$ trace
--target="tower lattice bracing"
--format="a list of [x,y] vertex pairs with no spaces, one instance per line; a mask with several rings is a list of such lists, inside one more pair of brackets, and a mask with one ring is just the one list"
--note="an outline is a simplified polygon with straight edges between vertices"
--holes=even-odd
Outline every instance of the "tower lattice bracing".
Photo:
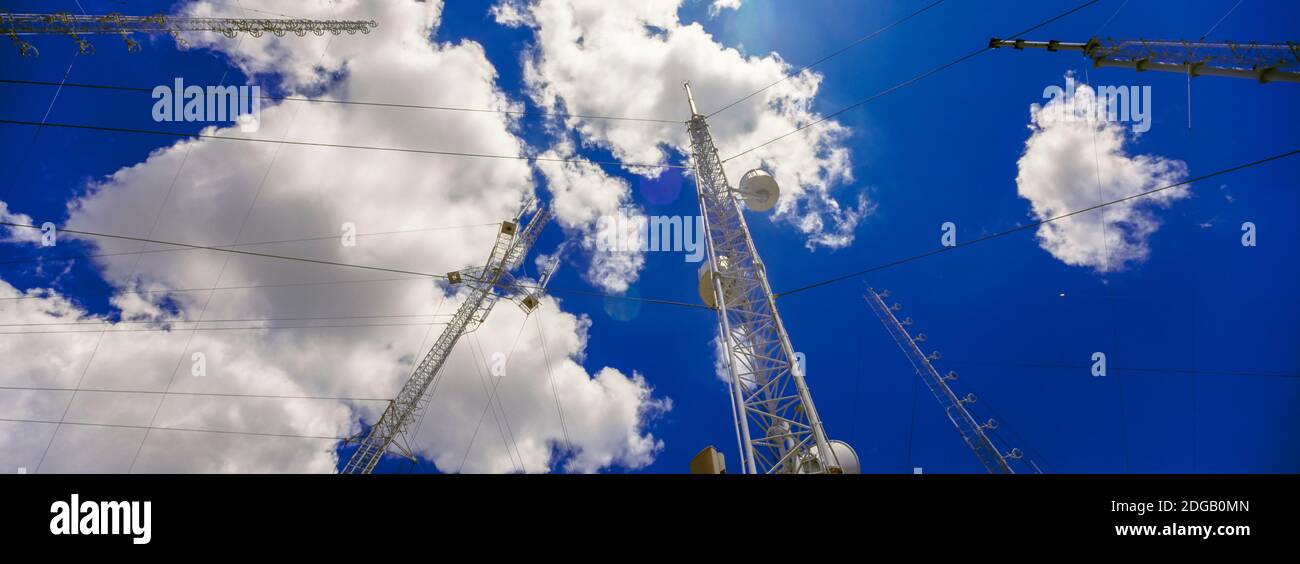
[[375,21],[353,20],[326,20],[188,17],[159,14],[148,16],[130,16],[114,13],[103,15],[76,15],[65,12],[40,14],[24,13],[11,14],[0,12],[0,33],[10,38],[25,56],[39,53],[34,46],[23,40],[21,36],[42,35],[64,35],[73,39],[82,53],[92,52],[94,46],[81,36],[110,34],[122,36],[129,51],[137,50],[140,44],[130,38],[131,33],[172,35],[180,43],[185,43],[179,34],[183,32],[216,32],[231,38],[241,33],[254,37],[271,34],[280,38],[292,33],[300,38],[309,33],[319,36],[329,33],[333,35],[367,33],[377,25]]
[[468,295],[430,350],[416,368],[395,399],[391,401],[379,419],[359,441],[360,445],[341,472],[347,474],[369,474],[390,447],[396,448],[402,456],[413,458],[413,451],[407,433],[411,424],[419,419],[430,399],[428,392],[459,338],[475,328],[485,320],[498,299],[503,296],[518,298],[519,305],[529,312],[537,305],[537,293],[521,296],[516,292],[521,288],[510,273],[521,263],[550,217],[550,212],[543,208],[535,212],[525,227],[519,228],[524,211],[512,221],[503,223],[486,265],[451,273],[448,277],[451,284],[464,286]]
[[937,352],[929,356],[922,352],[916,343],[925,341],[924,335],[911,336],[905,327],[911,320],[899,321],[893,312],[901,306],[887,306],[883,300],[889,293],[879,293],[870,288],[865,299],[913,366],[920,377],[943,408],[947,416],[987,471],[994,474],[1014,474],[1007,462],[1007,458],[1017,458],[1021,456],[1017,449],[1004,456],[987,436],[985,430],[996,425],[993,421],[983,424],[978,423],[964,405],[977,400],[973,395],[961,397],[954,393],[948,383],[949,379],[955,378],[955,374],[941,375],[932,364],[932,357],[937,359]]
[[729,371],[733,410],[744,469],[748,473],[811,473],[840,472],[840,466],[830,445],[799,366],[794,362],[795,353],[776,307],[767,276],[750,235],[737,194],[728,183],[705,117],[697,111],[689,85],[685,86],[693,115],[688,124],[699,204],[705,225],[709,262],[700,283],[706,302],[715,307]]

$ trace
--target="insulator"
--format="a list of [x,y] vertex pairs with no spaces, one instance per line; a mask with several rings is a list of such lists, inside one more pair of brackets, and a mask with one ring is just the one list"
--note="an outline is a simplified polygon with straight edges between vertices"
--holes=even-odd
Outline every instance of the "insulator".
[[914,336],[913,341],[918,343],[927,341],[927,337],[924,333],[920,333],[915,338]]
[[977,396],[973,393],[969,393],[959,400],[963,403],[968,403],[973,404],[977,402],[978,400]]
[[943,378],[944,380],[953,381],[958,380],[958,374],[954,371],[949,371]]
[[1023,458],[1023,453],[1018,448],[1014,448],[1004,456],[1004,458],[1013,460],[1017,460]]
[[934,351],[927,357],[926,358],[931,361],[938,360],[942,358],[939,352],[940,351]]
[[11,35],[10,38],[18,47],[20,51],[20,55],[24,57],[36,56],[39,57],[39,50],[34,46],[31,43],[18,39],[16,35]]
[[910,326],[914,323],[912,319],[913,318],[908,317],[903,320],[900,323],[905,326]]
[[891,311],[900,311],[902,308],[901,304],[897,303],[895,303],[890,307]]
[[879,293],[879,297],[883,299],[888,297],[891,295],[890,291],[887,289]]
[[995,430],[999,427],[995,419],[989,418],[985,424],[981,426],[982,429],[991,430]]

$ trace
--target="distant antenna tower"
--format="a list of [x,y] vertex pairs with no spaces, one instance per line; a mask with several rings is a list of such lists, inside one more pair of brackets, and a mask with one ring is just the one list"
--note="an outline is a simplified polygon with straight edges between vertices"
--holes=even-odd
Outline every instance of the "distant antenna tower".
[[990,474],[1014,474],[1007,461],[1024,457],[1019,449],[1014,449],[1003,455],[985,434],[998,426],[993,418],[982,424],[977,422],[965,406],[978,400],[974,394],[958,397],[947,382],[958,378],[954,371],[942,376],[933,366],[932,361],[941,357],[937,351],[926,356],[916,344],[926,341],[926,336],[922,333],[913,338],[904,327],[913,323],[910,318],[900,321],[893,313],[902,307],[897,304],[888,307],[883,299],[889,296],[888,290],[878,293],[873,289],[869,289],[865,299],[916,370],[918,376],[922,379],[943,408],[952,423]]
[[859,463],[856,454],[845,442],[828,440],[805,381],[802,363],[795,363],[796,355],[775,306],[773,293],[744,219],[740,199],[751,211],[768,211],[779,199],[779,188],[774,178],[759,168],[742,175],[738,189],[733,189],[728,183],[704,115],[698,112],[689,85],[684,85],[692,116],[688,124],[699,203],[705,223],[709,259],[699,271],[699,290],[702,300],[716,311],[731,381],[731,399],[744,473],[858,473]]
[[518,227],[531,206],[530,200],[512,221],[503,222],[495,244],[485,265],[450,273],[447,280],[453,285],[463,285],[469,290],[468,295],[430,350],[414,371],[399,393],[364,437],[357,440],[360,445],[341,472],[347,474],[370,474],[391,445],[402,456],[414,460],[414,453],[407,433],[409,425],[418,419],[430,400],[427,393],[458,339],[464,334],[477,328],[487,317],[497,300],[504,295],[515,301],[528,314],[539,305],[540,295],[558,262],[558,252],[547,270],[541,276],[541,282],[529,292],[524,292],[510,272],[519,266],[544,226],[551,218],[551,213],[544,208],[538,209],[523,228]]
[[1086,43],[1069,43],[1057,41],[1039,41],[991,39],[988,47],[993,49],[1009,47],[1019,50],[1027,48],[1080,52],[1091,60],[1096,68],[1112,67],[1129,68],[1138,71],[1153,71],[1174,72],[1191,76],[1215,76],[1253,79],[1261,83],[1278,81],[1295,83],[1300,81],[1300,44],[1293,42],[1267,44],[1253,43],[1145,40],[1141,39],[1103,40],[1094,37]]
[[358,32],[367,33],[378,24],[372,20],[246,19],[169,16],[160,14],[149,16],[128,16],[117,13],[102,15],[76,15],[65,12],[34,14],[30,13],[12,14],[0,12],[0,33],[10,38],[17,46],[23,56],[39,55],[39,50],[21,37],[35,35],[64,35],[72,38],[82,54],[92,53],[95,47],[82,36],[111,34],[122,36],[129,51],[138,51],[141,44],[130,37],[134,33],[171,35],[179,44],[184,45],[186,41],[178,35],[183,32],[216,32],[232,38],[242,32],[255,38],[269,33],[281,38],[290,33],[302,38],[309,32],[320,37],[328,32],[334,35],[345,33],[352,35]]

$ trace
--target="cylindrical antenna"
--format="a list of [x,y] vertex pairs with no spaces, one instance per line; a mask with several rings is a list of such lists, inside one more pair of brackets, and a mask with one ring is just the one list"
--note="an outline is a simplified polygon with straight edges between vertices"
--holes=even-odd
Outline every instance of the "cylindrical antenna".
[[697,109],[690,86],[689,81],[684,81],[683,85],[686,91],[687,96],[692,116],[692,117],[700,115]]

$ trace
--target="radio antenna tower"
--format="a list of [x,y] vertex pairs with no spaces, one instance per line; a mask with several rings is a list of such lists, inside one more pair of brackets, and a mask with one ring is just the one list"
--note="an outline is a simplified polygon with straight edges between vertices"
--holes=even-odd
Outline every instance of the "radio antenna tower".
[[67,12],[11,14],[0,12],[0,33],[10,38],[24,56],[39,55],[39,50],[21,37],[36,35],[64,35],[73,39],[82,54],[93,53],[95,47],[81,36],[110,34],[122,36],[128,51],[139,51],[140,43],[130,38],[131,34],[171,35],[181,46],[186,44],[180,32],[215,32],[232,38],[241,33],[260,38],[267,32],[281,38],[291,33],[301,38],[310,32],[319,37],[328,32],[332,35],[366,33],[379,25],[372,20],[249,19],[171,16],[160,14],[149,16],[128,16],[117,13],[102,15],[75,15]]
[[1253,43],[1145,40],[1141,39],[1103,40],[1094,37],[1086,43],[1069,43],[1057,41],[1039,41],[991,39],[988,47],[992,49],[1010,47],[1020,51],[1026,48],[1080,52],[1091,60],[1096,68],[1113,67],[1134,69],[1139,72],[1148,71],[1175,72],[1193,77],[1200,76],[1216,76],[1253,79],[1261,83],[1278,82],[1300,83],[1300,44],[1293,42],[1267,44]]
[[846,443],[828,440],[805,380],[802,362],[795,363],[796,355],[778,312],[765,270],[750,235],[742,210],[740,199],[753,211],[771,210],[779,198],[779,188],[773,177],[759,168],[742,175],[738,190],[730,187],[704,115],[698,111],[688,82],[684,86],[692,116],[687,126],[690,139],[700,210],[705,222],[709,260],[700,268],[698,285],[701,299],[716,311],[730,377],[730,393],[744,473],[858,473],[858,457]]
[[453,272],[448,275],[448,282],[453,285],[464,285],[468,290],[468,295],[430,350],[414,371],[399,393],[363,438],[357,439],[360,445],[341,472],[345,474],[369,474],[392,445],[402,457],[415,459],[407,427],[419,419],[430,399],[426,393],[438,375],[456,342],[463,334],[473,331],[485,320],[498,299],[504,295],[513,300],[528,314],[539,305],[541,293],[558,261],[552,260],[547,272],[542,274],[538,285],[530,288],[519,286],[510,272],[520,265],[552,214],[544,208],[539,208],[521,230],[520,223],[532,206],[531,199],[521,209],[514,219],[502,223],[497,239],[485,265]]
[[986,433],[997,428],[997,422],[991,418],[984,424],[978,423],[965,406],[976,403],[977,397],[971,393],[960,397],[955,394],[947,382],[957,380],[957,374],[951,371],[941,376],[931,362],[940,359],[940,354],[936,351],[926,356],[917,345],[927,340],[923,332],[914,337],[909,334],[905,327],[913,323],[910,317],[901,321],[893,314],[902,308],[898,303],[891,306],[885,305],[884,298],[889,296],[888,290],[878,293],[873,289],[869,289],[865,299],[893,338],[942,407],[950,420],[987,471],[992,474],[1014,474],[1007,461],[1021,459],[1023,455],[1020,450],[1014,448],[1005,455],[993,444]]

